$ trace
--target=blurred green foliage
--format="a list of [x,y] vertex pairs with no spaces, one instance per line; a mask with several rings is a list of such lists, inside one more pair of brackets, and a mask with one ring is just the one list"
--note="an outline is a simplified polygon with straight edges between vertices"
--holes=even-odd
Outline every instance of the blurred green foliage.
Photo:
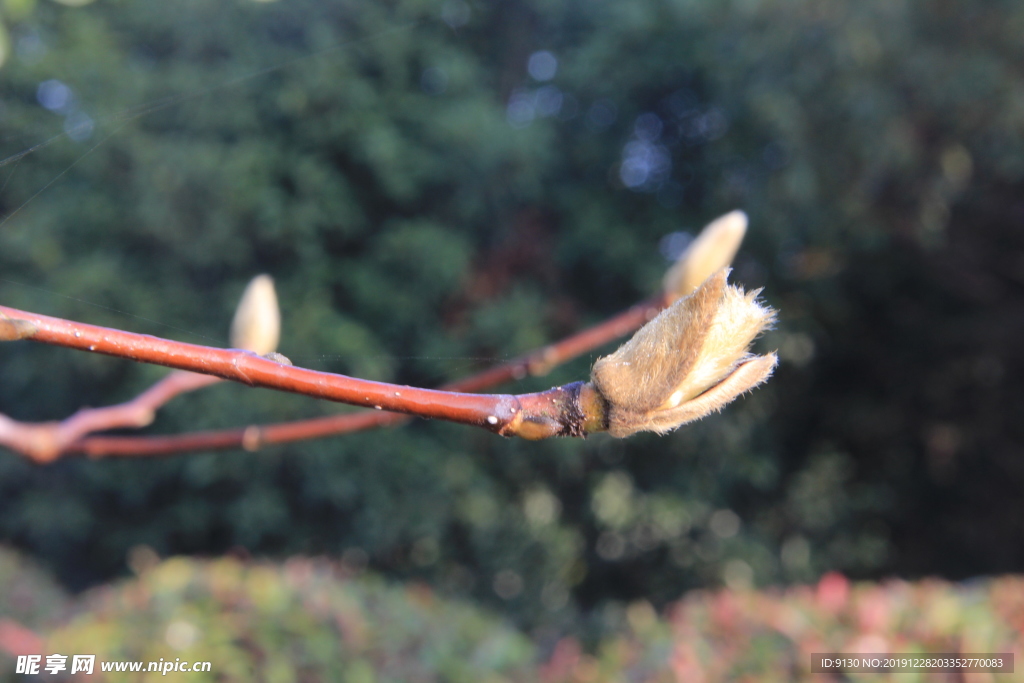
[[[816,585],[764,591],[744,590],[695,591],[670,607],[666,616],[660,617],[647,602],[635,602],[619,612],[615,629],[589,656],[570,638],[560,641],[541,670],[548,681],[638,681],[653,682],[734,680],[755,681],[817,681],[824,675],[811,673],[812,653],[898,653],[918,656],[939,653],[1019,653],[1023,645],[1020,629],[1024,592],[1020,577],[1011,576],[961,586],[937,580],[852,583],[838,573],[827,573]],[[869,681],[938,681],[937,673],[903,672],[859,673],[838,677]]]
[[0,548],[0,585],[3,589],[0,593],[0,682],[15,681],[15,660],[11,653],[12,649],[24,652],[30,651],[34,653],[42,647],[43,640],[39,633],[56,628],[68,619],[75,609],[71,598],[49,573],[27,558],[6,548]]
[[[65,461],[43,468],[0,453],[0,537],[36,555],[76,589],[117,574],[130,547],[146,543],[162,554],[215,553],[239,547],[260,555],[327,553],[493,604],[526,623],[567,624],[581,607],[642,597],[660,605],[692,587],[807,580],[832,567],[864,577],[885,572],[969,574],[1024,566],[1020,399],[1024,213],[1024,87],[1019,78],[1024,10],[1014,3],[800,0],[573,2],[145,2],[134,0],[73,9],[46,2],[19,16],[3,5],[13,53],[0,72],[0,155],[0,299],[11,306],[190,341],[220,343],[243,284],[258,271],[275,276],[284,310],[283,352],[299,365],[412,384],[431,385],[519,353],[615,312],[656,290],[668,255],[705,221],[738,206],[750,213],[753,227],[733,275],[781,310],[781,323],[763,347],[779,349],[783,364],[775,380],[722,414],[670,436],[523,444],[448,425],[419,423],[397,430],[266,449],[145,461]],[[79,407],[126,400],[159,377],[161,370],[22,343],[0,348],[0,411],[23,420],[58,419]],[[220,385],[177,401],[163,410],[153,431],[176,432],[332,413],[337,406]],[[591,357],[519,386],[526,390],[584,377]],[[551,81],[530,76],[529,59],[548,49],[559,63]]]
[[[75,602],[76,616],[54,623],[52,614],[46,620],[35,654],[95,654],[97,675],[102,662],[211,662],[210,673],[188,673],[193,680],[260,681],[540,681],[545,683],[662,682],[716,680],[775,681],[820,680],[810,669],[812,652],[968,653],[1022,653],[1023,579],[1007,577],[959,585],[937,580],[852,583],[841,575],[829,572],[816,584],[762,592],[746,589],[694,591],[659,614],[647,601],[608,604],[601,611],[606,633],[588,650],[572,637],[552,638],[545,633],[532,640],[479,608],[441,597],[425,585],[390,586],[343,563],[297,557],[280,564],[224,558],[208,561],[176,558],[160,562],[140,551],[132,556],[138,577],[93,589]],[[935,681],[934,674],[857,674],[859,681]],[[105,675],[101,680],[138,681],[162,679],[161,673]],[[12,667],[0,668],[0,680],[7,680]],[[14,554],[3,552],[0,564]]]
[[4,591],[0,598],[0,619],[10,619],[29,628],[40,628],[52,626],[54,622],[67,616],[69,599],[65,592],[53,579],[50,574],[25,557],[4,548],[0,553],[0,582],[4,587]]
[[247,566],[228,558],[205,564],[179,559],[163,563],[135,582],[100,596],[94,609],[51,637],[46,644],[60,651],[97,653],[97,659],[185,660],[219,662],[207,680],[261,680],[285,682],[298,680],[383,681],[435,680],[458,681],[505,681],[531,664],[532,646],[519,632],[465,605],[449,604],[434,597],[426,586],[397,589],[369,579],[338,581],[327,564],[299,559],[290,560],[283,568],[264,565]]

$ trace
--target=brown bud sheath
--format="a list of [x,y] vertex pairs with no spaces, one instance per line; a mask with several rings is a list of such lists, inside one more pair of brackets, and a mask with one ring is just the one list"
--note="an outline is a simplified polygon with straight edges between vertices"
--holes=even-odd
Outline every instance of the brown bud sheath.
[[597,361],[592,372],[592,384],[608,404],[608,430],[613,436],[624,437],[640,431],[667,432],[719,409],[739,395],[766,380],[776,364],[775,355],[753,356],[747,351],[755,337],[774,322],[774,312],[755,301],[758,292],[746,293],[726,282],[728,269],[722,269],[706,280],[692,295],[679,300],[646,325],[614,353]]

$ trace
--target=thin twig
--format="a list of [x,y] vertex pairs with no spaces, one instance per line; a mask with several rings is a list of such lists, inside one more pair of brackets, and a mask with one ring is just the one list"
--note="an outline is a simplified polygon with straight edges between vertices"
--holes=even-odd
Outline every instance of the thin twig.
[[[201,431],[165,436],[89,436],[69,445],[66,452],[83,453],[94,458],[113,456],[156,456],[195,451],[222,450],[241,448],[252,451],[263,446],[321,438],[398,425],[408,420],[404,414],[374,411],[352,413],[241,428]],[[547,374],[552,368],[633,332],[659,313],[669,300],[665,295],[659,295],[632,307],[593,327],[513,360],[442,386],[442,390],[474,393],[512,380]]]
[[456,391],[475,392],[528,376],[543,376],[559,365],[633,332],[653,318],[670,303],[668,296],[661,294],[636,305],[599,324],[552,344],[503,364],[448,384],[444,388]]
[[560,435],[583,435],[585,423],[595,429],[600,422],[580,413],[578,402],[588,403],[582,383],[555,388],[541,394],[511,395],[481,395],[388,384],[295,367],[247,351],[215,348],[173,341],[151,336],[85,324],[0,306],[0,313],[9,320],[25,322],[34,331],[23,337],[30,340],[206,374],[246,384],[366,407],[479,426],[501,435],[537,438]]
[[[62,422],[35,424],[18,423],[0,414],[0,442],[42,462],[52,460],[64,453],[81,452],[96,458],[111,455],[156,455],[195,450],[204,450],[242,447],[252,451],[264,444],[304,440],[398,424],[407,419],[402,415],[382,411],[383,403],[373,405],[382,412],[355,413],[237,429],[188,433],[174,436],[123,437],[119,436],[85,437],[90,433],[118,427],[141,427],[151,423],[155,410],[176,394],[215,382],[207,376],[174,373],[134,400],[116,407],[82,410]],[[530,375],[544,375],[556,366],[637,329],[680,296],[685,296],[710,273],[730,263],[746,231],[746,215],[736,210],[710,223],[666,275],[664,292],[596,326],[534,352],[441,387],[450,392],[475,392]],[[233,345],[245,348],[258,348],[248,344],[235,342],[236,328],[273,327],[273,347],[279,333],[279,316],[271,279],[260,275],[246,290],[232,327]],[[28,318],[7,318],[0,311],[0,342],[34,337],[39,330]],[[263,325],[255,325],[250,291],[257,282],[271,295],[257,309]],[[121,349],[116,353],[90,345],[89,350],[125,356]],[[37,340],[79,348],[83,346],[38,338]],[[273,308],[272,324],[263,309]],[[248,377],[228,377],[251,384]],[[140,359],[167,365],[166,360]],[[241,322],[239,316],[247,310],[249,315]],[[181,385],[181,389],[168,392],[169,388]],[[181,377],[193,377],[189,383]]]
[[141,428],[151,424],[159,408],[178,395],[220,382],[219,378],[190,372],[174,371],[130,401],[116,405],[98,408],[83,408],[64,420],[59,422],[27,423],[19,422],[0,414],[0,444],[21,452],[35,461],[43,463],[52,461],[68,450],[69,446],[88,434],[116,428]]
[[[104,430],[148,426],[159,408],[177,395],[219,382],[219,378],[176,370],[130,402],[102,408],[84,408],[61,422],[29,423],[17,422],[0,414],[0,443],[39,462],[49,462],[66,453],[84,453],[91,457],[164,455],[190,451],[241,448],[256,450],[264,445],[314,439],[401,424],[408,419],[404,414],[380,411],[353,413],[266,425],[253,425],[244,428],[195,432],[169,436],[87,436]],[[663,308],[668,298],[662,295],[641,303],[593,327],[513,360],[442,386],[443,390],[473,393],[516,379],[547,374],[554,367],[634,331]]]

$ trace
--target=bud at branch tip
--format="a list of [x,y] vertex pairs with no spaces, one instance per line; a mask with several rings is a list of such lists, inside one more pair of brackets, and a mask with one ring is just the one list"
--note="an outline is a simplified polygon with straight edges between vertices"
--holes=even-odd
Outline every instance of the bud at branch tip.
[[607,404],[606,420],[609,434],[623,438],[639,431],[668,432],[684,424],[719,410],[741,394],[764,382],[771,374],[778,360],[774,353],[761,356],[750,354],[749,348],[754,339],[775,322],[775,311],[756,301],[760,290],[745,293],[742,289],[727,283],[728,269],[723,268],[707,279],[689,296],[678,300],[637,332],[633,337],[612,354],[598,359],[592,370],[592,385]]

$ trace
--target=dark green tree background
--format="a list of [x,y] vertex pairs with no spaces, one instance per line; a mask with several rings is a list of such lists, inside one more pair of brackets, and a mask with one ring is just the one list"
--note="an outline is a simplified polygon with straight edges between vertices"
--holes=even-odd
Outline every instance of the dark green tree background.
[[[428,386],[523,352],[613,313],[655,291],[668,260],[702,223],[734,207],[748,211],[752,227],[733,276],[781,310],[781,324],[761,344],[779,349],[783,363],[774,381],[721,414],[667,437],[526,443],[432,423],[244,453],[210,453],[147,461],[64,461],[44,468],[0,452],[0,538],[41,558],[75,589],[120,573],[129,548],[146,543],[161,553],[336,554],[396,578],[419,577],[445,591],[476,596],[529,623],[569,621],[579,610],[641,596],[660,603],[698,585],[807,580],[832,567],[857,576],[942,574],[951,577],[1024,569],[1024,456],[1019,418],[1024,316],[1024,49],[1024,10],[1013,2],[769,0],[708,3],[689,0],[478,2],[256,2],[101,0],[84,8],[7,1],[3,8],[10,53],[0,73],[0,214],[0,300],[15,307],[190,341],[222,344],[236,298],[252,274],[274,275],[284,309],[282,352],[303,366]],[[44,420],[129,398],[161,376],[160,369],[21,343],[0,347],[0,411],[22,420]],[[240,387],[220,386],[178,400],[163,410],[153,432],[176,432],[332,413],[345,408]],[[586,376],[592,356],[522,385],[526,390]]]

